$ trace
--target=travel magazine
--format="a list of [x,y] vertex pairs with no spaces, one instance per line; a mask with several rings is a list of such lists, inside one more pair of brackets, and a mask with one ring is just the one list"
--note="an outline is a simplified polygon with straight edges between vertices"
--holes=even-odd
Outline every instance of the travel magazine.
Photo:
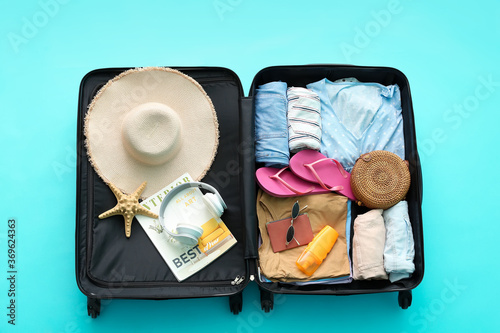
[[[164,232],[163,227],[157,219],[141,215],[135,215],[138,221],[177,279],[182,281],[199,271],[231,248],[237,241],[221,219],[213,215],[204,205],[203,194],[199,188],[192,187],[181,191],[170,201],[165,212],[165,225],[170,231],[175,233],[175,228],[178,222],[184,223],[188,222],[203,228],[204,232],[195,246],[187,246],[180,243]],[[181,184],[192,181],[191,176],[185,173],[161,190],[141,202],[142,206],[159,215],[162,201],[170,190]]]

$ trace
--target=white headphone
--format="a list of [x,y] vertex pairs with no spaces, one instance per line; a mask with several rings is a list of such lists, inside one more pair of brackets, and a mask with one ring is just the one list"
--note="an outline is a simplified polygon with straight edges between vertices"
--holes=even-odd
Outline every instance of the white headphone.
[[171,190],[163,200],[160,207],[159,221],[165,231],[174,239],[185,245],[192,246],[196,245],[204,230],[201,227],[187,223],[178,223],[175,230],[176,233],[172,233],[165,225],[165,217],[164,215],[170,200],[171,201],[175,194],[185,189],[194,187],[211,192],[212,193],[207,193],[202,197],[204,202],[213,215],[220,218],[227,206],[218,192],[215,188],[208,184],[200,182],[188,182],[177,186]]

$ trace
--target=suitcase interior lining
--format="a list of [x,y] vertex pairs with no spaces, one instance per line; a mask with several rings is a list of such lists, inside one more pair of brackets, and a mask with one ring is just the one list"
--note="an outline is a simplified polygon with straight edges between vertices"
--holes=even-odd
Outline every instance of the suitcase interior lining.
[[[254,78],[249,95],[254,96],[256,87],[269,82],[278,81],[286,82],[289,86],[304,87],[308,84],[326,78],[332,81],[353,76],[362,82],[375,82],[385,85],[397,84],[400,88],[402,108],[406,159],[410,162],[411,185],[406,199],[409,205],[409,214],[412,226],[415,245],[415,271],[410,278],[393,283],[387,280],[353,281],[351,283],[334,285],[316,284],[301,286],[278,282],[270,283],[257,281],[260,287],[276,293],[339,294],[351,294],[402,290],[414,288],[420,283],[423,277],[424,266],[423,259],[423,243],[421,205],[422,182],[420,168],[420,162],[417,150],[415,137],[415,127],[413,121],[413,111],[408,80],[401,72],[393,68],[383,67],[368,67],[344,65],[312,65],[308,66],[276,66],[263,69]],[[360,214],[365,213],[368,209],[352,204],[352,222]],[[352,258],[352,251],[353,223],[351,223],[351,246],[349,253]],[[256,164],[255,169],[263,165]],[[259,186],[254,182],[255,188]]]
[[[79,261],[88,263],[85,268],[88,277],[98,285],[117,287],[126,287],[174,285],[180,288],[195,285],[213,285],[219,282],[223,285],[228,285],[237,275],[246,276],[246,264],[244,260],[245,230],[242,220],[241,203],[241,191],[239,172],[239,157],[237,144],[240,140],[239,127],[233,125],[239,123],[239,102],[242,92],[240,81],[231,71],[223,69],[179,69],[200,83],[212,100],[218,116],[220,134],[218,151],[211,168],[202,181],[206,182],[217,188],[228,207],[223,216],[224,221],[239,242],[234,247],[196,274],[179,284],[137,221],[132,223],[132,236],[128,239],[124,236],[123,216],[115,216],[102,220],[97,219],[98,215],[116,204],[116,199],[105,183],[97,175],[87,161],[81,171],[87,177],[87,188],[80,188],[82,198],[87,197],[86,191],[91,191],[87,205],[81,206],[93,215],[87,223],[87,230],[81,230],[81,238],[87,238],[85,260],[81,256]],[[104,83],[125,69],[99,70],[87,78],[87,98],[82,98],[86,104],[81,109],[86,110],[93,97]],[[85,138],[80,134],[79,142]],[[86,158],[85,153],[81,158]]]

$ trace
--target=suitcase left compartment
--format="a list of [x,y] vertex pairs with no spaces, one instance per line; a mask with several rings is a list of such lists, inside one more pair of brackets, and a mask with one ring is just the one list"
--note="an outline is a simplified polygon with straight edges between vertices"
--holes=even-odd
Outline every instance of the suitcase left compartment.
[[243,92],[239,78],[230,70],[218,67],[160,68],[108,68],[91,71],[81,81],[78,106],[77,137],[76,250],[76,274],[78,287],[88,298],[88,314],[95,319],[101,312],[100,299],[163,299],[230,296],[230,311],[236,314],[242,310],[241,292],[249,281],[248,267],[245,257],[246,233],[243,221],[240,155],[240,115],[240,102]]

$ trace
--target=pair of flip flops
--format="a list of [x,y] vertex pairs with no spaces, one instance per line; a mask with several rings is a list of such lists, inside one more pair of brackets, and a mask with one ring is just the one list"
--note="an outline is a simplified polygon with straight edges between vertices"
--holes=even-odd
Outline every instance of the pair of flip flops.
[[257,181],[262,189],[272,196],[281,197],[285,197],[329,193],[333,191],[343,195],[352,200],[356,200],[352,192],[350,184],[350,175],[342,166],[339,162],[332,158],[328,158],[319,152],[312,150],[304,150],[295,154],[291,159],[288,167],[281,169],[267,167],[259,168],[256,172]]

